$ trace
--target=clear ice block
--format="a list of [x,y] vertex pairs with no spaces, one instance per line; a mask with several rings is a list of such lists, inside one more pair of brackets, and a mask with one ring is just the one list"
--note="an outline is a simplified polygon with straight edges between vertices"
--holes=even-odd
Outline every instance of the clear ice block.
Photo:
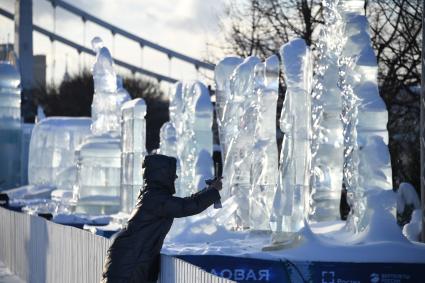
[[146,142],[146,125],[145,121],[146,109],[146,105],[143,99],[139,98],[124,103],[122,107],[122,137],[121,148],[122,152],[121,159],[121,210],[123,213],[130,214],[136,203],[139,192],[143,187],[143,175],[142,166],[145,154],[147,154],[145,146]]

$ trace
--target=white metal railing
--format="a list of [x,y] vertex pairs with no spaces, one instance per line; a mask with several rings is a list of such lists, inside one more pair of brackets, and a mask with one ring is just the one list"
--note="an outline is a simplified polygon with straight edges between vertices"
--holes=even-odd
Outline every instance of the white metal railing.
[[[65,226],[48,221],[42,218],[12,211],[0,207],[0,260],[15,274],[25,281],[39,283],[87,283],[99,282],[106,252],[110,244],[110,240],[73,227]],[[190,283],[204,283],[208,282],[221,283],[229,283],[234,281],[218,277],[203,270],[196,266],[174,257],[163,255],[161,261],[161,282]]]

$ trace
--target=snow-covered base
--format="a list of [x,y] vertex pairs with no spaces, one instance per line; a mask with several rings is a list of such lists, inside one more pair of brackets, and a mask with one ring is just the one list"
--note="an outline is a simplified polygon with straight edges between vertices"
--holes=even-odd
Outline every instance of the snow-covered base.
[[11,272],[8,268],[4,263],[0,261],[0,282],[3,283],[23,283],[24,281],[20,279],[20,278],[13,274]]
[[275,251],[262,251],[263,247],[270,245],[271,241],[271,234],[249,231],[230,231],[224,227],[216,224],[232,210],[225,208],[231,206],[231,202],[225,202],[221,210],[208,209],[204,214],[184,219],[176,219],[162,249],[162,253],[170,255],[222,255],[261,259],[301,261],[345,262],[414,263],[425,263],[425,244],[410,241],[405,238],[394,220],[377,213],[371,215],[369,228],[359,234],[354,234],[346,229],[343,221],[317,223],[303,228],[300,233],[302,241],[294,247]]

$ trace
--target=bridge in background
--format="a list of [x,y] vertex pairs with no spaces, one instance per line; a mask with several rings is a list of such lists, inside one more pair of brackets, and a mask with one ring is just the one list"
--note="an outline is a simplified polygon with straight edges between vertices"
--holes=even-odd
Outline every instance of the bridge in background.
[[[95,54],[92,49],[77,43],[44,28],[33,24],[32,19],[32,0],[15,0],[15,14],[12,13],[0,7],[0,15],[15,21],[15,34],[14,49],[18,55],[22,81],[22,85],[24,89],[30,89],[33,84],[33,37],[32,33],[35,31],[48,37],[51,42],[58,41],[76,50],[79,54],[84,53],[95,56]],[[214,64],[191,57],[155,43],[109,23],[82,10],[62,0],[45,0],[51,3],[54,10],[58,7],[67,11],[82,19],[82,23],[91,22],[110,31],[114,37],[117,34],[123,37],[139,44],[140,48],[149,48],[166,55],[171,62],[172,57],[194,66],[196,70],[203,69],[209,71],[214,70]],[[178,79],[165,74],[158,73],[136,65],[114,58],[115,64],[129,70],[133,73],[139,73],[148,77],[153,78],[160,82],[175,83]]]

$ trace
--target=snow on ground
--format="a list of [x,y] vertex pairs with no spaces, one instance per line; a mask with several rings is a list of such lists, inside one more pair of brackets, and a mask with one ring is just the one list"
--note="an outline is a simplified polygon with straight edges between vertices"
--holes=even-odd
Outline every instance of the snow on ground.
[[425,244],[410,241],[403,236],[402,232],[393,219],[381,211],[370,215],[370,226],[362,232],[354,234],[346,230],[344,221],[317,223],[305,226],[301,232],[301,240],[296,246],[276,251],[262,251],[263,247],[270,245],[271,241],[271,234],[266,232],[230,231],[221,225],[217,225],[218,219],[225,217],[232,212],[231,202],[223,204],[223,209],[218,210],[208,209],[204,214],[181,219],[176,219],[163,247],[162,253],[172,255],[221,255],[265,259],[287,259],[293,261],[361,262],[425,263]]
[[10,271],[4,263],[0,261],[0,283],[23,283],[25,282],[18,277],[10,272]]

